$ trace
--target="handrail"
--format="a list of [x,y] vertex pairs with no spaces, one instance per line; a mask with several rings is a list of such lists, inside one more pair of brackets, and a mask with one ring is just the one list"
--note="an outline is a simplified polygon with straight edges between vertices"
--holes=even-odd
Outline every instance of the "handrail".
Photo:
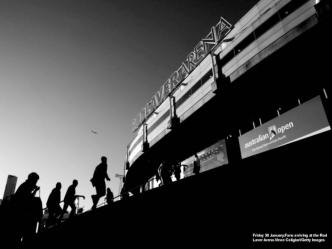
[[[125,194],[129,194],[129,192],[130,192],[145,185],[150,182],[156,179],[156,176],[155,176],[149,180],[134,187],[129,190],[128,190],[125,192],[112,198],[113,202],[114,202],[115,199],[120,197],[124,195]],[[106,200],[103,201],[103,202],[98,205],[97,206],[96,208],[103,206],[107,205],[106,204]],[[93,209],[87,209],[89,210],[85,210],[87,211],[91,211]],[[183,166],[189,167],[188,165],[180,165]],[[75,198],[84,197],[82,196],[78,196]],[[44,210],[43,211],[47,209],[47,207],[46,207],[42,209]],[[65,201],[63,200],[61,201],[59,202],[61,203]]]
[[[117,198],[123,196],[125,194],[127,194],[132,191],[143,186],[152,181],[156,179],[156,176],[154,176],[154,177],[147,181],[138,185],[133,188],[132,188],[121,194],[114,197],[113,196],[113,201]],[[101,206],[105,206],[106,205],[106,201],[104,199],[104,202],[103,202],[97,206],[97,208]],[[76,201],[76,198],[84,197],[85,196],[77,195],[75,199]],[[41,210],[44,211],[49,208],[46,207]],[[64,200],[63,200],[59,202],[59,204],[64,202]],[[43,217],[42,217],[39,222],[43,220]],[[90,211],[93,209],[90,209],[86,211]],[[38,229],[39,231],[39,228]]]
[[[123,196],[121,195],[127,194],[133,190],[137,189],[137,188],[142,186],[155,179],[156,179],[156,176],[154,176],[154,177],[147,181],[138,185],[135,187],[117,196],[113,198],[113,200],[117,198]],[[97,208],[101,206],[106,205],[105,203],[107,202],[105,200],[104,202],[98,205]],[[184,168],[188,168],[191,166],[182,164],[180,165],[186,167]],[[90,209],[88,210],[86,211],[88,211],[92,210]]]
[[[113,202],[114,202],[115,199],[120,197],[124,195],[125,194],[130,194],[128,193],[134,190],[145,185],[150,182],[156,179],[156,176],[154,176],[154,177],[147,181],[138,185],[131,189],[126,191],[126,192],[123,193],[112,198]],[[103,201],[103,202],[98,205],[97,206],[96,208],[103,206],[107,205],[106,204],[106,200]],[[46,207],[42,209],[44,210],[43,211],[47,209],[47,207]],[[182,165],[180,166],[184,166],[188,167],[188,165]],[[81,196],[77,196],[76,198],[83,197]],[[65,201],[63,200],[61,201],[59,202],[61,203]],[[86,210],[86,211],[90,211],[93,209],[88,209],[90,210]]]
[[[76,195],[75,198],[76,201],[76,198],[84,198],[85,200],[85,196],[81,195]],[[43,211],[49,208],[46,207],[42,209]],[[63,200],[59,202],[59,204],[65,201]]]
[[[130,192],[145,185],[150,182],[156,179],[157,177],[155,176],[153,177],[149,180],[140,184],[139,184],[136,186],[132,188],[131,189],[124,192],[123,193],[116,196],[112,198],[113,202],[116,198],[118,198],[124,195],[125,194],[129,194],[129,192]],[[106,200],[103,201],[103,202],[96,206],[98,207],[95,208],[98,208],[102,206],[105,206],[106,204]],[[88,209],[90,210],[86,210],[85,212],[90,211],[93,209]],[[188,165],[180,165],[183,166],[189,167]],[[84,197],[82,196],[78,196],[75,198]],[[61,201],[59,202],[61,203],[65,201],[63,200]],[[43,209],[43,210],[47,209],[47,207]]]
[[[46,207],[42,209],[43,211],[49,208]],[[65,201],[63,200],[59,202],[59,204]]]
[[[154,177],[149,180],[141,184],[140,184],[133,188],[119,195],[114,197],[113,200],[117,198],[123,196],[121,195],[127,194],[133,190],[134,190],[142,186],[155,179],[157,178],[155,177]],[[105,204],[106,202],[105,200],[104,202],[98,205],[97,208],[103,205],[107,205]]]
[[[134,187],[129,190],[128,190],[123,193],[112,198],[113,202],[114,202],[115,199],[120,197],[124,195],[125,194],[129,194],[129,192],[130,192],[145,185],[150,182],[156,179],[156,176],[155,176],[149,180],[138,185]],[[103,201],[103,202],[98,205],[97,206],[96,208],[103,206],[107,205],[106,204],[106,200]],[[84,212],[90,211],[93,209],[89,209]],[[187,166],[188,168],[188,165],[180,165],[183,166]],[[64,202],[64,201],[63,199],[60,203]],[[81,197],[82,196],[77,196],[77,198]],[[47,209],[47,207],[43,209],[43,210]]]

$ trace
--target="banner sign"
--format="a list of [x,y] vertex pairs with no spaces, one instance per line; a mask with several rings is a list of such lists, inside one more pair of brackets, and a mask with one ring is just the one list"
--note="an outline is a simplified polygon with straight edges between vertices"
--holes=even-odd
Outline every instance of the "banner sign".
[[[228,159],[225,139],[222,140],[201,151],[197,153],[200,161],[200,172],[208,171],[209,170],[223,165],[228,164]],[[183,165],[187,165],[189,167],[184,170],[184,176],[187,177],[191,175],[193,171],[193,167],[194,157],[192,157],[180,163]]]
[[320,96],[314,98],[272,120],[262,125],[251,131],[244,134],[238,138],[239,140],[242,158],[245,158],[292,142],[327,131],[331,129],[324,110]]
[[198,65],[213,48],[222,41],[227,34],[231,31],[232,25],[225,20],[222,16],[217,25],[212,27],[210,33],[203,39],[198,43],[193,52],[189,53],[186,61],[181,64],[180,68],[171,75],[162,86],[158,92],[153,96],[151,100],[141,111],[132,122],[132,132],[135,132],[142,124],[153,112],[157,108],[161,105],[161,104],[177,87]]

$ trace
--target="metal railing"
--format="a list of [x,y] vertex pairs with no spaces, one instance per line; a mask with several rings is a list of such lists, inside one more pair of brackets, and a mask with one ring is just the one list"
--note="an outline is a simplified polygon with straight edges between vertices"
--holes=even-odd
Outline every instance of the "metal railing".
[[[124,192],[125,193],[120,194],[117,196],[113,198],[113,202],[116,198],[123,199],[124,199],[123,195],[129,195],[129,192],[133,192],[132,191],[142,187],[144,188],[144,186],[154,180],[156,180],[156,176],[154,176],[154,177],[147,181],[136,186],[131,189]],[[107,205],[106,204],[106,201],[104,201],[104,202],[96,206],[98,207],[96,208]],[[184,164],[180,166],[185,166],[187,168],[186,170],[193,168],[193,166],[185,165]],[[141,191],[144,192],[151,190],[152,189],[148,189],[148,190]],[[124,198],[128,198],[130,196],[128,196]],[[162,184],[161,186],[165,185],[166,184]],[[88,211],[92,210],[90,209],[91,210],[86,210]],[[159,178],[162,179],[162,177]],[[160,186],[161,185],[157,186],[160,187]],[[162,180],[161,181],[162,183]]]
[[[131,189],[126,191],[123,193],[118,195],[113,198],[113,203],[116,198],[119,198],[119,200],[124,199],[129,197],[130,196],[124,197],[122,196],[129,195],[129,191],[130,192],[137,189],[138,188],[144,187],[146,184],[156,179],[156,177],[154,177],[149,180],[143,183],[138,185]],[[98,205],[97,204],[97,208],[103,206],[105,206],[107,202],[108,201],[104,201],[104,202]],[[91,210],[86,210],[88,211],[92,210],[90,209]],[[147,189],[146,191],[148,191]]]
[[[155,176],[149,180],[142,183],[112,198],[113,202],[117,202],[114,200],[119,199],[116,201],[120,201],[123,199],[130,198],[129,193],[138,189],[138,188],[143,189],[144,189],[146,185],[150,183],[152,181],[156,180],[156,176]],[[104,201],[98,205],[97,204],[97,208],[104,206],[109,205],[109,203],[107,203],[107,197],[105,197]],[[93,210],[91,209],[89,209],[82,213],[88,212]],[[162,183],[162,179],[161,181],[162,185],[159,184],[158,188],[159,187],[164,185],[166,185]],[[142,190],[142,192],[145,192],[150,190],[152,189],[148,189],[146,190]],[[60,203],[64,202],[64,200],[63,199]],[[47,208],[47,207],[43,209],[44,210],[48,209]],[[187,164],[186,166],[188,167]],[[127,197],[124,197],[125,196]]]

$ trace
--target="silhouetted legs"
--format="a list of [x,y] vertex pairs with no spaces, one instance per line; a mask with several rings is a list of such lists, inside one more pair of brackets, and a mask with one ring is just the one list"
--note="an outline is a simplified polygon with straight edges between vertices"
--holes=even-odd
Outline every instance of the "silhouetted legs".
[[97,197],[97,195],[91,195],[91,196],[93,203],[92,210],[96,209],[98,202],[100,198],[101,197]]
[[93,210],[96,209],[98,203],[100,198],[104,196],[105,196],[106,192],[106,185],[104,181],[104,180],[101,181],[95,184],[96,192],[98,194],[90,196],[92,197],[93,204],[92,208]]
[[59,219],[59,221],[60,223],[62,219],[65,212],[67,211],[69,205],[71,207],[71,211],[69,217],[69,218],[73,218],[74,217],[76,213],[76,209],[74,201],[71,203],[65,203],[64,206],[63,210]]
[[49,217],[47,221],[47,227],[48,227],[54,224],[55,221],[58,215],[61,215],[63,211],[59,205],[54,207],[49,207],[48,209],[49,213]]
[[166,172],[162,172],[161,178],[162,180],[162,184],[164,185],[172,182],[171,176],[170,176],[169,172],[165,171]]

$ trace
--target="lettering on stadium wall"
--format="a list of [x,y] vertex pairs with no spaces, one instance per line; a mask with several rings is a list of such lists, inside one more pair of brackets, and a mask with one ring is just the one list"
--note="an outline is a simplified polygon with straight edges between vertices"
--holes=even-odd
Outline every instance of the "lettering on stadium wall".
[[232,25],[223,18],[221,17],[220,21],[217,25],[212,27],[210,33],[203,39],[198,43],[193,52],[189,53],[185,62],[182,63],[178,70],[174,72],[166,82],[162,85],[160,89],[137,115],[135,119],[133,119],[132,126],[132,132],[135,132],[142,124],[153,112],[157,108],[161,105],[161,104],[177,87],[197,66],[214,47],[223,40],[226,35],[231,31]]

